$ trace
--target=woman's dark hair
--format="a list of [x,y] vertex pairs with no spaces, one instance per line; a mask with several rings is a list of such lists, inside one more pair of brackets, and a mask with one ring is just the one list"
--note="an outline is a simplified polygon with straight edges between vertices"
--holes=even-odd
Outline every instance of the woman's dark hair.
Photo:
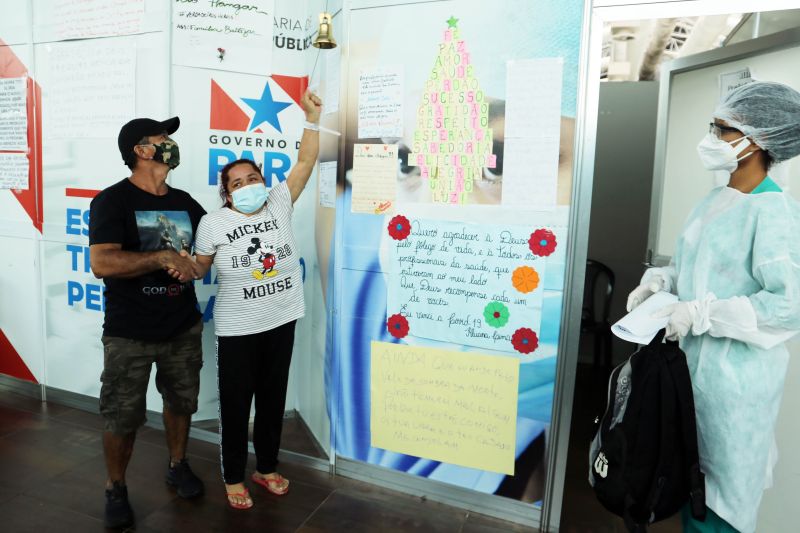
[[261,176],[261,169],[255,162],[249,159],[239,159],[234,161],[233,161],[224,166],[220,173],[219,186],[219,193],[223,203],[223,207],[231,207],[231,203],[228,201],[227,196],[228,195],[227,188],[230,178],[229,173],[232,168],[241,164],[248,164]]
[[772,167],[775,163],[775,159],[773,155],[769,151],[765,150],[763,152],[764,154],[764,158],[767,170],[771,169]]

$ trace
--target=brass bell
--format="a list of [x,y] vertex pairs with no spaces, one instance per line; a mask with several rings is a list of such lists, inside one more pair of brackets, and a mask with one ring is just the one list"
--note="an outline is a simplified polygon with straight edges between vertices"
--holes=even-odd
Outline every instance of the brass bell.
[[322,49],[331,49],[337,46],[333,36],[332,25],[332,17],[330,13],[324,12],[319,14],[319,20],[320,22],[317,36],[312,44],[314,47]]

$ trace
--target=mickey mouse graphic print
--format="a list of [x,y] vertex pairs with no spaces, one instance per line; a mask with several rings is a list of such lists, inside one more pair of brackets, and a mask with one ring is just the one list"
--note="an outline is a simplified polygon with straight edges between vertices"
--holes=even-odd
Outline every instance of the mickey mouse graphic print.
[[214,256],[213,264],[217,271],[218,291],[214,307],[215,332],[217,336],[237,336],[264,332],[303,317],[305,311],[300,261],[291,227],[291,216],[293,209],[290,192],[285,181],[271,188],[265,207],[249,216],[226,207],[203,216],[196,232],[195,251],[197,255]]

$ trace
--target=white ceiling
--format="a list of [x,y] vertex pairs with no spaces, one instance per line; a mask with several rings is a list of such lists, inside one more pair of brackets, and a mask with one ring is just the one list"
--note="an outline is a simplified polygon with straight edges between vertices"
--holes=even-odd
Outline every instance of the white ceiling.
[[604,28],[603,67],[601,78],[606,81],[640,81],[657,79],[660,62],[697,53],[791,28],[800,26],[800,9],[750,14],[736,14],[664,19],[639,20],[607,23]]

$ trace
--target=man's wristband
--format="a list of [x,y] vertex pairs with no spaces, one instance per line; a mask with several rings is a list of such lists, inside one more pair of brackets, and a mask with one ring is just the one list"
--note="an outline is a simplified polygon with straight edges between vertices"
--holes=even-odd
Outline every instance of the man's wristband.
[[304,129],[308,129],[314,131],[320,131],[320,127],[319,124],[313,123],[307,120],[305,121],[304,122]]

